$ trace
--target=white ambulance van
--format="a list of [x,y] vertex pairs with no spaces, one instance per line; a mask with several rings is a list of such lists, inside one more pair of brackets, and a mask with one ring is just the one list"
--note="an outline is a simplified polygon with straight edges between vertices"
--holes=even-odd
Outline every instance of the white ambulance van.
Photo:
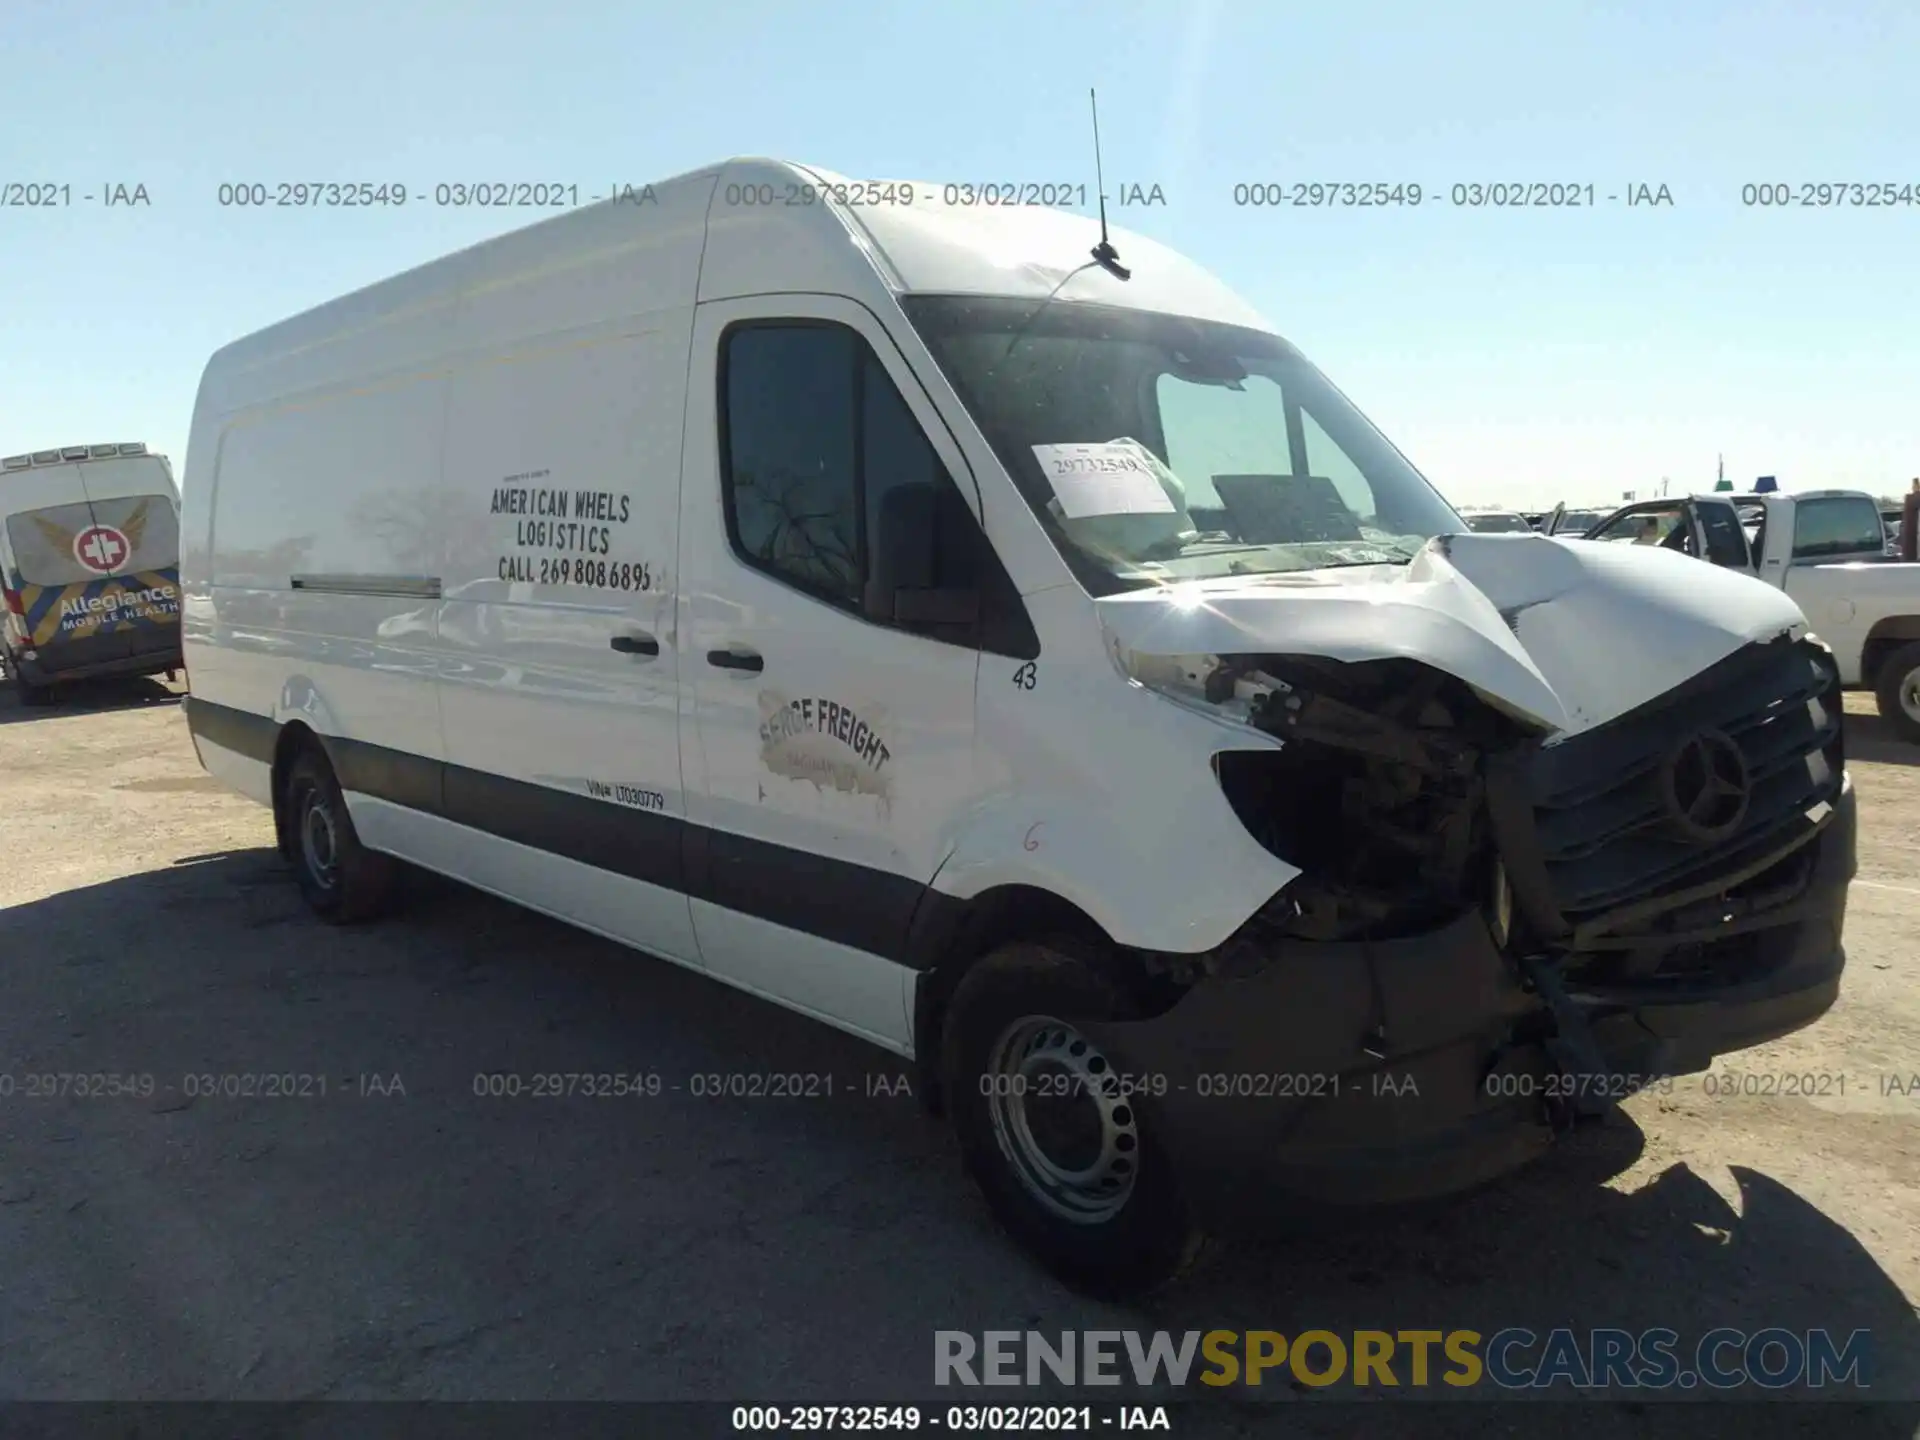
[[1179,1273],[1205,1234],[1295,1203],[1369,1204],[1464,1190],[1536,1156],[1560,1130],[1648,1084],[1813,1022],[1836,999],[1855,836],[1834,663],[1790,599],[1753,579],[1661,551],[1528,535],[1478,535],[1336,387],[1219,281],[1163,246],[1048,208],[970,206],[961,187],[857,181],[796,165],[742,158],[530,226],[329,303],[218,351],[200,385],[185,477],[183,544],[190,731],[205,768],[265,805],[311,907],[331,922],[374,916],[392,896],[397,859],[445,874],[803,1012],[911,1059],[1000,1220],[1065,1278],[1103,1293],[1137,1292]]
[[182,665],[178,565],[179,492],[167,460],[137,442],[63,447],[0,458],[0,668],[11,675],[24,704],[53,703],[61,685],[84,678],[172,673]]

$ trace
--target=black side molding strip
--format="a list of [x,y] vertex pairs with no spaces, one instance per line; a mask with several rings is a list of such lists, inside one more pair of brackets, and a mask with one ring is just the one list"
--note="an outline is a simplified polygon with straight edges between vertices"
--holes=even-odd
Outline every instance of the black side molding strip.
[[320,737],[341,788],[365,794],[442,818],[448,818],[444,799],[445,767],[442,762],[366,742],[325,735]]
[[680,822],[705,833],[707,853],[704,893],[695,893],[695,898],[907,965],[907,941],[914,912],[927,886],[909,877],[712,828]]
[[[321,736],[340,786],[605,871],[643,881],[916,969],[930,968],[939,955],[928,934],[923,904],[938,893],[910,877],[556,789],[360,741]],[[184,704],[193,736],[270,764],[280,728],[269,718],[189,696]]]
[[449,763],[442,766],[446,819],[516,843],[668,889],[685,892],[681,847],[682,819],[606,803],[551,787],[520,781]]
[[204,740],[262,763],[271,763],[277,738],[278,727],[269,717],[209,702],[189,694],[182,702],[190,733],[197,739]]

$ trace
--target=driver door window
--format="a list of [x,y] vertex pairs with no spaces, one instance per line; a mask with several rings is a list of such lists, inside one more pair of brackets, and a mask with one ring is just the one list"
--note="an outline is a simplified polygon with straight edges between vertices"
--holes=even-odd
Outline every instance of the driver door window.
[[1591,536],[1594,541],[1665,546],[1691,555],[1697,551],[1684,505],[1644,507],[1622,514]]

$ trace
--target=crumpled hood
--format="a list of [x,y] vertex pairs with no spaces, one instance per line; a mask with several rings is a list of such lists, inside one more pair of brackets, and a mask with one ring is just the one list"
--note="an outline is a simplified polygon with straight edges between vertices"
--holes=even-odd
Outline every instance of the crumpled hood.
[[1666,692],[1748,643],[1806,627],[1797,603],[1751,576],[1656,547],[1531,535],[1461,534],[1434,538],[1401,570],[1382,566],[1190,583],[1099,598],[1095,606],[1124,665],[1127,655],[1313,654],[1349,661],[1405,656],[1453,674],[1504,707],[1558,732],[1575,733],[1604,723]]

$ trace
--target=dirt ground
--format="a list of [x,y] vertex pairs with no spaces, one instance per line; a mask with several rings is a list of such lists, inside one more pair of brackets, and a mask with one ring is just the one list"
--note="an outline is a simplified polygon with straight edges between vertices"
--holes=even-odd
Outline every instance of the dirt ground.
[[[1849,764],[1861,797],[1860,875],[1847,918],[1849,965],[1839,1005],[1814,1028],[1718,1064],[1713,1094],[1699,1076],[1646,1096],[1493,1191],[1433,1211],[1235,1247],[1186,1284],[1138,1309],[1099,1305],[1062,1291],[1002,1240],[965,1182],[945,1133],[909,1099],[874,1097],[862,1078],[901,1070],[889,1056],[697,977],[452,885],[423,880],[406,913],[380,926],[335,932],[310,921],[271,847],[268,815],[201,774],[171,688],[146,682],[86,692],[56,711],[27,711],[0,685],[0,1071],[17,1082],[0,1103],[0,1398],[870,1398],[927,1396],[934,1329],[1554,1327],[1871,1329],[1874,1406],[1848,1408],[1847,1434],[1913,1434],[1920,1406],[1920,984],[1920,749],[1895,742],[1859,696],[1849,699]],[[836,1073],[832,1101],[510,1101],[474,1095],[478,1071],[730,1071],[748,1067]],[[1577,1405],[1502,1427],[1481,1407],[1444,1406],[1459,1433],[1649,1433],[1651,1411]],[[187,1098],[186,1076],[217,1071],[327,1076],[328,1098]],[[27,1098],[21,1077],[52,1072],[158,1076],[151,1097]],[[1742,1415],[1741,1434],[1797,1433],[1841,1407],[1776,1405]],[[1354,1406],[1292,1405],[1293,1433],[1360,1434]],[[1247,1406],[1213,1419],[1269,1434]]]

